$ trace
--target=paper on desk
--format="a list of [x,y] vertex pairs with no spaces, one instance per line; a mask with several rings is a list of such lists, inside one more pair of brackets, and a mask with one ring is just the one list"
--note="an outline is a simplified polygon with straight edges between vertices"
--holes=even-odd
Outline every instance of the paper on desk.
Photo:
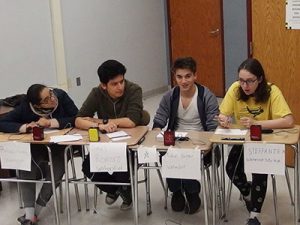
[[193,149],[173,148],[169,148],[167,152],[162,158],[162,173],[163,177],[172,178],[191,179],[195,179],[200,180],[201,176],[200,165],[201,160],[200,159],[200,150]]
[[10,142],[0,142],[0,154],[1,168],[10,169],[15,169],[20,170],[31,171],[31,158],[30,143]]
[[243,136],[241,135],[246,135],[248,130],[246,129],[233,129],[221,128],[217,128],[215,132],[215,134],[226,135],[238,135]]
[[[182,132],[176,131],[175,133],[175,137],[186,137],[188,133],[186,132]],[[157,140],[162,141],[163,141],[163,133],[159,133],[156,137]]]
[[129,139],[132,137],[128,135],[127,136],[123,136],[119,137],[111,138],[111,141],[117,141]]
[[111,139],[112,138],[125,137],[130,135],[128,134],[124,131],[118,131],[114,132],[105,134]]
[[74,135],[63,135],[51,136],[50,138],[50,142],[57,143],[61,142],[65,142],[76,141],[84,139],[82,137],[82,135],[78,134]]
[[93,172],[107,172],[111,174],[116,171],[127,171],[127,144],[125,143],[113,143],[109,142],[111,143],[90,143],[89,147],[90,153],[90,171]]
[[58,132],[61,130],[57,129],[45,128],[44,131],[45,134],[48,134]]
[[155,147],[149,147],[141,146],[137,149],[138,157],[138,162],[141,163],[146,163],[159,162],[159,156],[157,151]]

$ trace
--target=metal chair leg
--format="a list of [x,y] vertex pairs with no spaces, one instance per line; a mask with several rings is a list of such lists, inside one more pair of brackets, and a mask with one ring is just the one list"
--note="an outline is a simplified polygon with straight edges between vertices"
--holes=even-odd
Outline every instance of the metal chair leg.
[[[78,211],[81,211],[81,206],[79,194],[78,188],[78,184],[74,184],[75,194],[77,203]],[[77,179],[76,178],[76,172],[75,167],[73,154],[73,150],[71,149],[70,159],[72,171],[73,178]]]
[[293,194],[292,193],[290,180],[289,175],[288,169],[289,168],[285,167],[285,175],[288,187],[288,189],[291,201],[291,204],[294,206]]
[[[159,168],[155,171],[157,171],[159,179],[164,191],[165,201],[165,203],[164,208],[167,209],[167,205],[168,189],[167,184],[162,177],[161,170]],[[155,166],[158,167],[159,167],[158,163],[156,161]]]
[[209,167],[206,167],[204,168],[205,174],[204,178],[206,179],[206,183],[205,181],[204,184],[207,184],[208,187],[206,189],[208,193],[209,202],[212,210],[212,188],[211,183],[210,172]]
[[[151,206],[150,191],[150,171],[151,170],[148,169],[144,170],[145,182],[146,194],[147,210],[147,215],[150,215],[152,213]],[[148,164],[145,166],[149,166]]]
[[59,195],[60,209],[60,213],[63,213],[63,196],[62,183],[60,183],[59,186]]
[[[17,188],[18,194],[19,208],[22,209],[24,208],[23,202],[22,198],[23,200],[22,196],[22,193],[20,188],[20,184],[21,183],[17,182]],[[16,176],[19,177],[19,172],[20,171],[16,170]]]
[[275,211],[276,225],[279,225],[278,212],[277,201],[277,197],[276,182],[275,175],[272,174],[271,176],[272,180],[273,191],[273,195],[274,207]]
[[96,185],[94,185],[94,210],[93,211],[95,215],[97,212],[97,203],[98,189]]

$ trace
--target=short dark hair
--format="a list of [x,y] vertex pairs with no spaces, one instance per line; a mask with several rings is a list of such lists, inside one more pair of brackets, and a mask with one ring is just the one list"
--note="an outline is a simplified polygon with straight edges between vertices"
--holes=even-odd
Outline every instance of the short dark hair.
[[[261,81],[259,82],[258,86],[253,95],[255,97],[255,101],[258,103],[259,102],[263,103],[267,101],[269,99],[270,95],[271,87],[268,83],[265,74],[264,70],[261,64],[257,59],[253,58],[249,58],[244,61],[241,64],[238,69],[238,74],[242,69],[246,70],[257,77],[257,79]],[[246,101],[248,100],[250,96],[246,95],[240,85],[239,89],[239,93],[238,100]]]
[[172,68],[172,72],[175,73],[177,69],[188,69],[192,71],[194,73],[196,72],[197,68],[197,64],[195,60],[191,57],[183,57],[181,58],[177,58],[174,62]]
[[40,96],[40,94],[45,87],[46,89],[46,86],[42,84],[34,84],[30,86],[27,91],[27,101],[32,104],[35,105],[36,105],[40,104],[41,100],[42,100]]
[[124,76],[126,72],[126,67],[121,63],[116,60],[108,60],[106,61],[100,65],[97,71],[99,78],[100,82],[104,84],[106,84],[110,81],[109,80],[115,79],[114,78],[119,75],[123,75]]

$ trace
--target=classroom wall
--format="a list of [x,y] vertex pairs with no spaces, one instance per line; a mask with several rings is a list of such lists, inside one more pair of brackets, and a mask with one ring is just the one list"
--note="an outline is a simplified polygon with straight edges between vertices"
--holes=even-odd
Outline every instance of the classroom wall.
[[[112,58],[121,61],[127,68],[126,78],[139,84],[143,89],[145,95],[154,93],[160,90],[166,90],[168,85],[168,74],[167,47],[165,21],[164,0],[141,1],[137,0],[100,0],[91,0],[87,1],[79,0],[61,0],[61,9],[65,58],[68,83],[68,91],[79,107],[92,88],[100,83],[96,72],[99,65],[104,61]],[[2,30],[0,37],[1,50],[0,71],[1,76],[0,91],[0,98],[17,93],[26,91],[30,84],[39,82],[54,86],[57,86],[55,59],[51,19],[51,10],[55,10],[49,4],[52,0],[47,1],[33,0],[20,1],[14,0],[0,0],[0,22]],[[81,77],[81,86],[76,86],[76,77]]]
[[24,93],[31,84],[36,82],[45,83],[52,85],[56,84],[54,55],[49,5],[49,1],[33,0],[28,0],[24,1],[16,0],[0,0],[0,25],[1,29],[0,36],[0,99],[18,93]]
[[[169,70],[168,45],[165,0],[142,1],[138,0],[100,0],[61,0],[61,12],[62,18],[61,23],[63,30],[64,58],[66,62],[67,89],[78,106],[80,106],[92,87],[97,86],[99,82],[96,71],[101,62],[111,58],[119,60],[126,65],[128,71],[125,77],[138,83],[142,86],[145,95],[153,94],[166,89],[169,84]],[[57,75],[55,61],[50,2],[55,0],[42,1],[38,0],[0,0],[0,24],[1,28],[0,43],[0,74],[1,78],[0,87],[0,98],[19,93],[24,93],[30,84],[38,82],[53,86],[58,86]],[[240,62],[247,57],[246,22],[246,0],[223,0],[225,59],[225,73],[226,89],[236,78],[236,69]],[[81,80],[81,86],[76,86],[76,80],[79,76]]]
[[[127,68],[126,78],[139,84],[142,88],[144,93],[162,88],[166,88],[168,84],[164,15],[164,8],[163,0],[139,1],[141,0],[117,0],[113,1],[109,0],[91,0],[87,1],[79,0],[64,0],[62,3],[62,10],[64,34],[66,58],[67,72],[70,82],[69,90],[71,95],[76,98],[77,103],[81,103],[88,94],[91,88],[99,85],[99,80],[97,74],[97,68],[102,62],[108,59],[116,59],[123,63]],[[81,86],[76,86],[76,78],[81,77]]]

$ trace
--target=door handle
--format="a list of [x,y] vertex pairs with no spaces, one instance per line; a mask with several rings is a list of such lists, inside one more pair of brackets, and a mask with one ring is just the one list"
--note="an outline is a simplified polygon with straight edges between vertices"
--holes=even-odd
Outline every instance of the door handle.
[[216,34],[219,33],[219,29],[215,29],[217,30],[213,30],[208,33],[212,34]]

